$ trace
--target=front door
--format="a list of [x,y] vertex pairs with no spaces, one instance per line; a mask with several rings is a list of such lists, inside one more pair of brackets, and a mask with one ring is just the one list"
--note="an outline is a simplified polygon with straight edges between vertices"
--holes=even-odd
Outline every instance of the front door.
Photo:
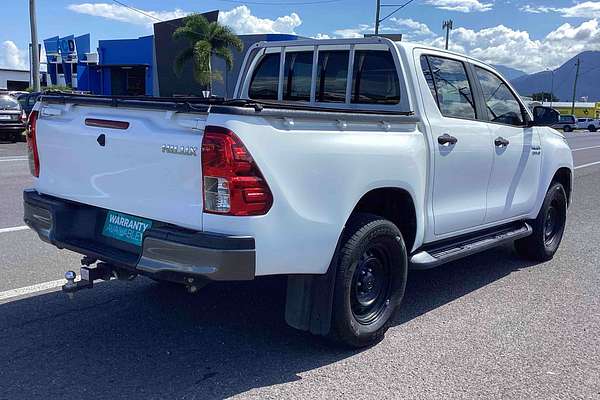
[[494,154],[491,146],[492,138],[486,123],[478,120],[479,113],[474,100],[472,83],[464,61],[432,55],[424,55],[420,57],[421,67],[430,90],[423,93],[427,115],[433,135],[434,180],[432,193],[435,235],[441,235],[477,227],[484,223],[486,211],[486,200],[488,185]]
[[487,198],[487,213],[485,221],[491,223],[515,218],[526,214],[532,210],[535,204],[541,171],[541,145],[537,128],[527,127],[524,108],[510,88],[498,75],[484,68],[476,66],[474,70],[480,85],[489,120],[488,126],[493,139],[489,146],[494,149],[494,165],[492,170]]

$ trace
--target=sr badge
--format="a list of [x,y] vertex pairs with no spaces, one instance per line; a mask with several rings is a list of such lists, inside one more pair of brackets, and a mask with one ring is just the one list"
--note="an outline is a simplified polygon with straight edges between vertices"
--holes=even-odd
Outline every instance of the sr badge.
[[163,153],[183,155],[196,157],[198,148],[194,146],[182,146],[163,144],[161,148]]

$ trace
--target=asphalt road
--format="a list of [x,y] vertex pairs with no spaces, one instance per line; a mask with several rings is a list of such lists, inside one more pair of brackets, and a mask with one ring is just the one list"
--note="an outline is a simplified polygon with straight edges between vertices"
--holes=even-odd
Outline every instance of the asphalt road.
[[600,271],[600,228],[600,134],[574,134],[569,136],[577,167],[574,200],[563,245],[552,262],[532,265],[516,257],[509,247],[486,252],[433,270],[411,273],[404,303],[395,322],[382,343],[364,351],[333,350],[321,340],[287,327],[283,320],[285,281],[276,278],[260,279],[252,283],[211,285],[194,296],[140,278],[131,282],[100,283],[94,290],[78,293],[72,302],[54,288],[2,300],[3,292],[60,279],[65,270],[77,268],[80,256],[44,244],[29,230],[6,230],[22,225],[21,190],[31,184],[23,145],[0,144],[0,399],[202,399],[232,397],[247,398],[367,398],[600,399]]

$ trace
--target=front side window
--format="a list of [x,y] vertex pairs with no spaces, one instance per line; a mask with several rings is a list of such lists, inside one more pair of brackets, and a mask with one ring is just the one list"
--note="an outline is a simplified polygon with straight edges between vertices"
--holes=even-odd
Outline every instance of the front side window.
[[351,102],[357,104],[384,104],[389,105],[398,104],[400,100],[400,88],[398,74],[391,52],[387,51],[370,51],[356,50],[355,55],[353,72],[352,91]]
[[421,60],[421,65],[429,86],[441,112],[445,117],[456,118],[475,119],[477,114],[471,87],[464,64],[460,61],[440,57],[428,56]]
[[313,51],[309,52],[295,52],[287,53],[285,59],[283,100],[294,101],[310,101],[311,86],[312,78],[313,56]]
[[317,81],[316,86],[316,101],[321,102],[337,102],[341,103],[345,102],[346,94],[349,54],[349,51],[320,51],[318,57]]
[[248,94],[250,98],[260,100],[278,100],[278,88],[280,64],[280,53],[273,53],[271,54],[267,54],[260,62],[253,74],[249,88]]
[[485,103],[489,116],[491,122],[499,123],[517,126],[523,126],[524,122],[523,111],[519,102],[515,96],[508,87],[506,83],[497,76],[491,72],[479,67],[475,67],[476,74],[482,88]]

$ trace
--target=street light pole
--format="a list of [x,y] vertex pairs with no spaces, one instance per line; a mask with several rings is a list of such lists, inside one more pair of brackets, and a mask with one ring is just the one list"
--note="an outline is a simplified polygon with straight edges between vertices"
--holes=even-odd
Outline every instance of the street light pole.
[[29,0],[30,23],[31,35],[31,43],[32,67],[30,73],[32,77],[33,91],[40,91],[40,59],[37,35],[37,29],[35,7],[35,0]]
[[550,107],[552,107],[553,103],[553,99],[554,79],[554,70],[551,70],[552,75],[551,82],[550,100]]
[[576,64],[576,72],[574,84],[573,89],[572,105],[571,110],[571,115],[575,115],[575,108],[576,94],[578,79],[579,78],[580,66],[581,63],[579,58],[578,57]]
[[381,0],[377,0],[376,3],[376,12],[375,31],[375,35],[377,35],[379,34],[379,30],[381,19],[380,21],[381,4]]
[[447,51],[449,47],[449,40],[450,30],[454,29],[453,28],[453,21],[451,20],[447,20],[443,22],[443,29],[447,30],[446,31],[446,35],[445,48]]

